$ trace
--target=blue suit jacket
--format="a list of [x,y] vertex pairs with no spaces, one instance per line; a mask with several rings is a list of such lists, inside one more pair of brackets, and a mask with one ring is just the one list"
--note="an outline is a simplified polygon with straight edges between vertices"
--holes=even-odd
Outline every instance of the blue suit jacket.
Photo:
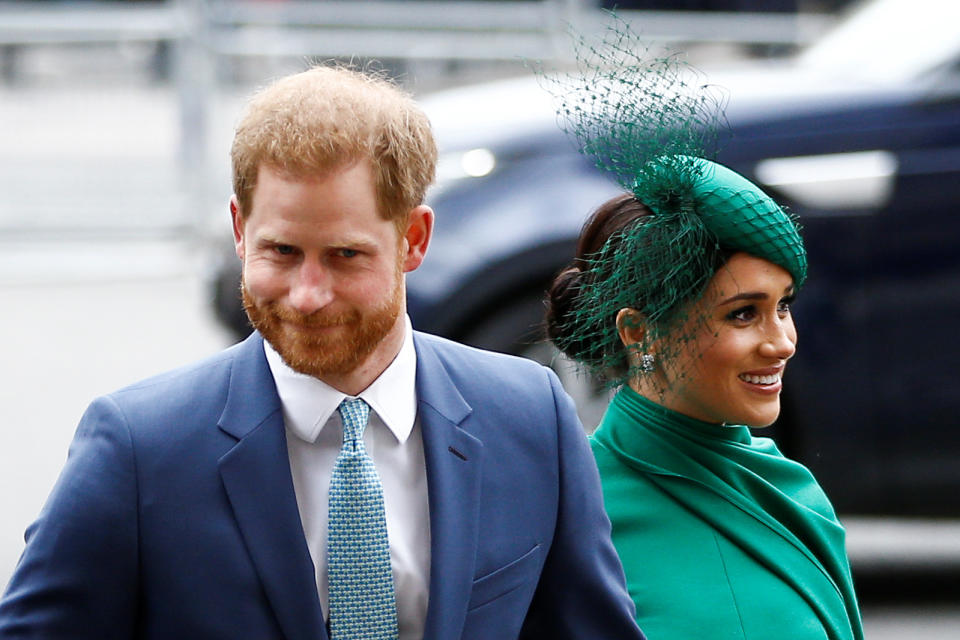
[[[258,334],[197,365],[158,376],[94,401],[80,422],[65,468],[41,514],[27,532],[27,546],[0,605],[0,638],[91,638],[314,640],[327,638],[310,556],[303,533],[290,472],[281,406]],[[427,469],[432,539],[430,589],[425,638],[436,640],[534,638],[640,638],[619,562],[611,543],[596,468],[570,401],[551,371],[532,362],[476,350],[417,332],[417,392]]]

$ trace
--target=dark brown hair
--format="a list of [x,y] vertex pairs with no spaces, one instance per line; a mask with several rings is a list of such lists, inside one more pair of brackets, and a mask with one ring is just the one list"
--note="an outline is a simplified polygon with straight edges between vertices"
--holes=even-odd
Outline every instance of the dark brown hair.
[[[547,336],[566,355],[576,361],[601,359],[613,355],[595,353],[602,349],[602,342],[594,339],[592,331],[584,331],[577,324],[577,310],[580,305],[581,292],[590,285],[588,273],[591,259],[597,257],[603,249],[608,255],[614,252],[624,233],[653,212],[632,194],[625,193],[612,198],[598,207],[587,220],[581,230],[574,258],[570,265],[558,274],[553,281],[548,293],[545,323]],[[615,317],[611,317],[608,326],[611,331],[615,324]],[[627,365],[625,352],[621,363],[625,371]]]

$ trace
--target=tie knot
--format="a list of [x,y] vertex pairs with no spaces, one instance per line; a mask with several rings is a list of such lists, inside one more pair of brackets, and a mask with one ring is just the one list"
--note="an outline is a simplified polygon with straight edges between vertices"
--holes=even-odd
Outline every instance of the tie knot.
[[338,408],[341,418],[343,426],[343,437],[344,443],[354,441],[361,440],[368,421],[370,409],[369,405],[362,399],[358,398],[349,398],[342,401]]

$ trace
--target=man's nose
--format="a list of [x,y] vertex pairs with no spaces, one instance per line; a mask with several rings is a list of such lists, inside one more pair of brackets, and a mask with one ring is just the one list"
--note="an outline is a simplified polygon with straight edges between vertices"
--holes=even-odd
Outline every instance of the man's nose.
[[294,275],[289,294],[289,304],[303,314],[308,315],[322,308],[331,302],[333,298],[332,289],[332,278],[328,271],[318,262],[310,260],[304,260]]

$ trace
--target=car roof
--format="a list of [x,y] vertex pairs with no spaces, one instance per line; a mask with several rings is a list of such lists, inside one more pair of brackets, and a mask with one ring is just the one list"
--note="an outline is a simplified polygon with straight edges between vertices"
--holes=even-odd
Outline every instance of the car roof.
[[884,83],[901,83],[922,78],[954,64],[960,59],[960,29],[956,26],[960,13],[956,0],[875,0],[858,5],[839,22],[834,29],[811,45],[797,57],[798,64],[807,69],[817,69],[824,73],[862,79],[871,78]]
[[419,102],[429,116],[442,150],[467,148],[479,141],[488,146],[500,146],[521,137],[557,132],[554,100],[532,74],[523,76],[443,90],[423,97]]
[[[725,101],[727,118],[732,126],[760,115],[768,117],[773,104],[785,118],[793,112],[807,114],[841,107],[856,108],[860,103],[907,102],[939,85],[940,71],[953,72],[960,55],[960,30],[956,26],[956,0],[876,0],[856,6],[835,28],[798,55],[782,59],[745,61],[721,66],[703,66],[704,79]],[[507,146],[519,138],[556,137],[558,101],[532,71],[518,77],[444,90],[424,97],[421,101],[434,126],[442,152],[481,146],[492,148]]]

